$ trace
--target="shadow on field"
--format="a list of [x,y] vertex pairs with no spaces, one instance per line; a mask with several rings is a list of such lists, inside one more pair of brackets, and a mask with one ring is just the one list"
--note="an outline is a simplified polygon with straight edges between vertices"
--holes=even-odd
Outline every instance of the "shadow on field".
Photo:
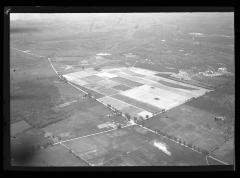
[[25,81],[18,84],[19,90],[17,93],[11,93],[11,123],[18,119],[19,115],[20,115],[33,126],[39,128],[52,123],[56,122],[65,118],[67,112],[58,111],[58,113],[51,108],[57,104],[58,104],[60,97],[61,97],[57,87],[46,82],[45,83],[29,81]]
[[25,27],[14,27],[10,28],[10,33],[28,33],[41,32],[42,30],[38,28],[30,27],[31,28],[27,27],[29,28]]

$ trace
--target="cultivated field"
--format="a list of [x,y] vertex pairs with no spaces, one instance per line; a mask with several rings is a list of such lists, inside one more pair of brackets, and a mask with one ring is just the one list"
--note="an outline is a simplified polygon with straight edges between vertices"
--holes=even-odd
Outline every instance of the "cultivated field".
[[[93,91],[101,94],[105,96],[105,97],[98,99],[102,102],[110,105],[121,111],[126,107],[132,106],[140,109],[142,111],[137,115],[141,115],[145,112],[149,117],[164,110],[168,110],[181,104],[189,100],[194,97],[198,97],[210,91],[209,90],[183,83],[156,76],[158,72],[144,69],[137,68],[133,67],[134,68],[112,68],[102,69],[101,71],[97,71],[90,68],[79,72],[71,73],[63,75],[69,81]],[[136,109],[129,112],[131,116],[136,116]]]

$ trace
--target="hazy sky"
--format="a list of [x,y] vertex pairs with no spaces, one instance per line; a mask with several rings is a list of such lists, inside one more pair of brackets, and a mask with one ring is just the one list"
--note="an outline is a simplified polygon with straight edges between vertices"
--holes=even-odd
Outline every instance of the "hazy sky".
[[[11,13],[10,16],[10,20],[42,20],[47,18],[54,19],[59,19],[63,20],[66,19],[73,20],[77,20],[83,18],[94,17],[107,18],[113,15],[114,14],[102,13]],[[115,16],[117,15],[121,15],[119,13],[117,14],[116,12]]]
[[180,25],[188,24],[193,25],[199,22],[200,23],[211,24],[223,24],[229,26],[233,26],[233,13],[223,13],[209,12],[211,13],[201,12],[191,13],[187,12],[181,13],[182,12],[178,13],[10,13],[10,19],[13,23],[18,20],[31,21],[39,23],[61,24],[62,25],[64,24],[73,26],[77,24],[85,24],[90,25],[93,23],[95,24],[108,25],[112,27],[133,26],[137,24],[142,25],[147,27],[150,24],[163,24]]
[[185,16],[187,17],[187,16],[206,15],[206,16],[219,15],[221,16],[225,14],[226,15],[233,15],[233,13],[10,13],[10,20],[35,20],[54,19],[60,19],[62,20],[66,19],[71,20],[77,20],[89,18],[100,18],[102,19],[107,18],[111,18],[118,17],[122,15],[127,16],[134,16],[138,17],[143,16],[149,16],[154,17],[152,16],[168,18],[169,17]]

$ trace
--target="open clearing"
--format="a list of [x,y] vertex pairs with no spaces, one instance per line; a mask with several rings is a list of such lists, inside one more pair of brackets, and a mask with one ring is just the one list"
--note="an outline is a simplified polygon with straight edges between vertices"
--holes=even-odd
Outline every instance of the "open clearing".
[[18,133],[22,133],[22,132],[31,128],[31,126],[23,120],[20,121],[12,124],[11,125],[10,132],[11,134],[9,135],[14,136],[18,134]]

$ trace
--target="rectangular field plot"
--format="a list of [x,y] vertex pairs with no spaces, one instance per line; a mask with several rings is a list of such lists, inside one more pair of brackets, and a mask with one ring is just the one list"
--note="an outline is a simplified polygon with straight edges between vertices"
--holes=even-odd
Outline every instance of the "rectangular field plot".
[[143,84],[136,82],[133,81],[125,78],[119,77],[115,77],[110,79],[112,80],[119,83],[126,85],[129,87],[135,87],[143,85]]
[[83,87],[88,88],[88,89],[100,92],[101,90],[101,88],[106,89],[106,88],[102,86],[95,83],[93,83],[89,84],[83,85]]
[[131,89],[131,88],[125,85],[121,84],[113,87],[111,88],[122,91],[127,91],[125,90]]
[[170,87],[183,89],[188,90],[199,90],[195,88],[194,88],[181,85],[174,83],[166,82],[168,81],[159,80],[158,82],[162,84]]
[[71,148],[77,155],[83,158],[93,165],[100,166],[107,162],[118,155],[119,154],[129,151],[133,150],[138,146],[145,142],[144,141],[144,140],[136,135],[132,134],[129,130],[121,129],[122,130],[117,130],[107,133],[105,133],[90,137],[72,141],[66,142],[64,144]]
[[103,89],[101,93],[107,96],[112,95],[119,93],[119,91],[109,88],[106,88],[104,91]]
[[130,104],[139,108],[150,112],[153,113],[162,111],[163,110],[159,108],[143,102],[139,101],[129,97],[125,96],[121,94],[115,94],[117,95],[113,95],[112,97],[120,100]]
[[79,72],[76,72],[63,75],[64,77],[69,78],[77,79],[78,78],[83,78],[94,74],[88,72],[82,71]]
[[[93,101],[90,103],[89,101],[85,101],[80,103],[76,106],[78,110],[69,117],[63,120],[53,124],[47,126],[41,129],[44,130],[42,131],[53,133],[53,135],[61,137],[62,140],[66,140],[95,133],[106,130],[109,130],[113,128],[108,128],[106,127],[101,129],[97,126],[106,123],[110,121],[107,115],[112,113],[109,109],[102,104],[97,102]],[[126,119],[122,118],[120,118],[124,121]]]
[[163,84],[154,82],[155,83],[151,82],[153,83],[149,82],[146,82],[146,84],[147,84],[154,87],[170,92],[177,94],[190,99],[190,98],[195,97],[197,97],[202,95],[206,92],[205,91],[199,90],[192,91],[178,88],[175,88],[164,85]]
[[159,88],[153,87],[147,85],[143,85],[143,86],[138,87],[122,92],[121,91],[121,95],[131,98],[140,102],[143,102],[153,106],[160,109],[164,109],[167,110],[181,104],[185,102],[188,98],[185,97],[175,93],[165,90]]
[[[165,147],[168,152],[167,152],[163,149],[161,149],[153,145],[154,142],[147,144],[144,145],[137,150],[128,154],[128,157],[130,157],[137,161],[141,166],[145,166],[147,161],[149,167],[150,166],[154,165],[165,166],[170,166],[168,165],[175,166],[185,166],[202,165],[206,165],[206,161],[204,159],[200,154],[189,151],[185,149],[181,150],[177,148],[178,146],[163,140],[159,141],[157,138],[154,143],[159,143]],[[165,154],[169,152],[169,155]]]
[[105,79],[106,80],[102,80],[96,83],[100,85],[101,85],[107,88],[110,88],[118,85],[120,84],[111,80]]
[[11,135],[10,133],[11,136],[15,136],[15,135],[24,131],[32,127],[30,126],[32,125],[30,125],[26,122],[23,120],[20,121],[12,124],[11,123],[10,131]]
[[[195,88],[186,86],[185,85],[181,85],[164,81],[165,80],[160,80],[164,82],[162,82],[160,83],[158,78],[156,81],[154,81],[150,79],[139,78],[134,76],[129,76],[121,74],[121,78],[122,77],[141,83],[145,83],[143,84],[148,85],[155,87],[160,88],[160,89],[175,93],[188,98],[197,97],[198,97],[206,93],[209,90]],[[178,88],[175,87],[178,86]],[[190,89],[192,90],[189,90]]]
[[163,133],[166,133],[170,135],[171,135],[179,129],[180,129],[182,125],[178,123],[174,123],[172,124],[167,127],[165,127],[163,131],[165,132]]
[[158,72],[145,69],[132,67],[131,70],[132,71],[136,73],[138,73],[144,75],[153,76],[158,73]]
[[134,106],[126,106],[128,107],[123,107],[121,110],[121,112],[125,114],[125,113],[129,113],[132,117],[136,117],[134,116],[138,117],[140,115],[137,115],[143,111],[145,110],[138,108]]
[[[148,111],[146,111],[142,109],[136,107],[120,100],[110,97],[102,97],[104,98],[100,98],[99,101],[103,102],[104,104],[108,104],[121,111],[123,114],[127,113],[131,115],[133,117],[140,117],[138,116],[142,113],[143,114]],[[150,116],[151,116],[151,113],[146,113]],[[144,116],[145,118],[145,115]]]
[[121,71],[118,69],[114,69],[116,70],[110,70],[107,72],[111,74],[115,74]]
[[228,141],[220,147],[220,148],[213,152],[213,155],[219,159],[224,161],[230,164],[234,164],[234,143],[233,139],[231,139]]
[[137,73],[134,72],[128,69],[122,69],[122,73],[123,72],[129,75],[134,76],[141,77],[145,77],[145,75]]
[[[211,90],[213,89],[209,86],[205,86],[207,85],[200,82],[195,80],[196,81],[188,80],[183,80],[185,81],[181,81],[185,84],[191,85],[193,86],[202,88],[204,89]],[[181,82],[179,78],[174,78],[176,77],[171,76],[171,74],[159,73],[157,74],[155,74],[155,75],[165,79],[170,79],[172,81]]]
[[[85,138],[78,139],[63,143],[67,146],[72,149],[74,153],[81,157],[92,165],[99,166],[107,165],[124,166],[163,166],[176,165],[180,166],[185,165],[206,165],[205,157],[201,154],[195,152],[187,148],[180,146],[176,143],[162,137],[154,134],[140,127],[137,126],[133,128],[125,128]],[[156,143],[160,144],[165,148],[157,147]]]
[[81,86],[89,84],[88,82],[82,80],[77,78],[78,79],[70,79],[68,78],[66,79],[78,85],[82,85]]
[[[124,155],[120,156],[119,156],[116,158],[111,160],[104,164],[104,166],[142,166],[143,164],[143,163],[142,161],[140,165],[139,162],[140,161],[135,160],[129,156],[128,157]],[[149,165],[146,161],[146,165],[144,166],[149,166]]]
[[[214,121],[214,115],[212,114],[184,104],[183,105],[173,108],[157,116],[155,116],[151,119],[145,121],[146,126],[147,126],[151,129],[158,129],[165,133],[167,133],[172,136],[180,138],[187,143],[192,144],[201,148],[208,150],[212,148],[217,145],[221,145],[224,141],[224,135],[221,129],[219,129],[217,125]],[[156,121],[157,117],[159,121]],[[166,125],[161,122],[163,121]],[[172,119],[175,118],[175,120]]]
[[102,73],[95,74],[98,76],[104,78],[111,78],[116,77],[118,76],[111,73],[106,72],[102,72]]
[[59,144],[52,147],[48,147],[47,149],[37,151],[33,158],[28,164],[31,166],[35,167],[35,166],[39,167],[54,166],[58,167],[71,166],[89,166],[86,162],[76,157],[68,151],[68,149],[63,146]]
[[90,83],[95,83],[99,81],[103,80],[105,79],[96,75],[92,75],[90,76],[89,76],[82,78],[81,79]]
[[100,98],[99,101],[104,102],[102,103],[108,104],[114,107],[115,108],[119,109],[120,110],[126,107],[129,107],[130,105],[117,99],[110,97],[102,97],[104,98]]
[[152,129],[153,130],[157,130],[155,129],[162,130],[169,125],[168,121],[165,121],[167,120],[163,118],[159,118],[155,116],[150,119],[146,121],[145,122],[145,126]]
[[106,96],[102,94],[98,92],[97,92],[94,90],[88,88],[84,86],[82,86],[74,83],[72,84],[79,88],[88,93],[89,93],[96,98],[100,98]]
[[107,88],[101,85],[95,83],[91,83],[93,84],[88,84],[83,86],[87,88],[90,90],[94,90],[96,92],[100,93],[105,96],[114,95],[112,94],[116,94],[120,91],[109,88]]
[[[174,87],[178,86],[179,87],[178,85],[181,85],[183,87],[194,88],[201,91],[203,91],[207,92],[212,90],[206,89],[207,88],[197,86],[190,83],[190,81],[183,81],[183,82],[175,80],[162,77],[159,77],[155,76],[156,79],[156,77],[158,78],[157,82],[168,82],[164,84],[168,85],[172,85]],[[195,92],[194,90],[191,92]],[[173,85],[177,84],[176,85],[176,86]],[[172,84],[169,84],[170,83]]]

